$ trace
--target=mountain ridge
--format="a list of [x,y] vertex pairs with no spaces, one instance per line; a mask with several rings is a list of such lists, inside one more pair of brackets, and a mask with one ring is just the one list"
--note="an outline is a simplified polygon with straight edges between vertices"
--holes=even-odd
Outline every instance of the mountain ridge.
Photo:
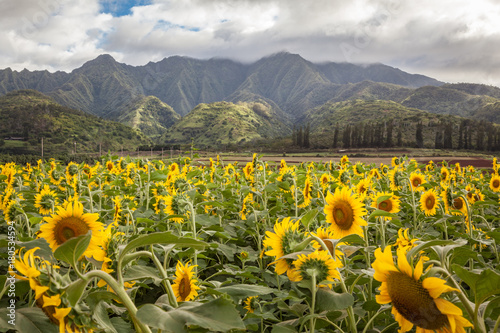
[[[8,69],[0,70],[0,95],[19,89],[32,89],[40,91],[50,96],[63,105],[88,112],[101,117],[117,109],[121,110],[133,99],[141,95],[153,95],[173,107],[176,112],[183,116],[200,103],[210,103],[228,99],[232,96],[238,95],[241,90],[273,100],[283,111],[294,116],[302,114],[308,110],[295,107],[307,95],[315,91],[327,91],[332,84],[343,84],[345,80],[353,83],[365,80],[377,80],[384,79],[382,72],[397,73],[398,77],[404,76],[405,80],[389,77],[384,80],[413,86],[421,86],[426,84],[439,85],[444,83],[431,78],[419,76],[416,82],[412,81],[413,75],[385,65],[364,66],[352,64],[330,63],[315,64],[296,54],[281,52],[261,59],[251,64],[245,64],[228,59],[216,58],[203,60],[187,57],[173,56],[141,66],[132,66],[118,62],[110,55],[103,54],[70,72],[23,71],[19,72]],[[339,75],[345,75],[347,65],[350,69],[351,75],[339,80]],[[335,67],[337,80],[333,83],[327,76],[333,77]],[[274,81],[267,80],[271,73],[277,74]],[[305,102],[304,107],[312,106]]]

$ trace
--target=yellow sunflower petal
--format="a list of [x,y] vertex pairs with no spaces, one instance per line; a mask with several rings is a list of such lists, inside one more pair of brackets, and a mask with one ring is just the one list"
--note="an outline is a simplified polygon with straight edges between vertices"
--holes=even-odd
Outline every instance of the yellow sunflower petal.
[[445,284],[447,282],[437,277],[430,277],[425,279],[424,279],[422,283],[423,287],[428,290],[430,295],[434,298],[437,299],[442,293],[446,292],[455,291],[459,292],[460,291],[456,289],[449,286]]
[[461,309],[452,303],[446,300],[441,298],[438,298],[434,300],[434,301],[437,307],[440,311],[442,313],[446,315],[449,315],[462,316],[463,313]]
[[396,320],[399,324],[400,328],[398,331],[399,333],[403,333],[408,331],[412,329],[414,325],[409,321],[404,318],[397,310],[394,306],[391,311],[394,316]]
[[414,272],[414,276],[415,280],[419,280],[423,272],[423,258],[420,258],[416,266],[415,267]]
[[407,259],[404,251],[398,250],[397,253],[398,253],[397,257],[398,267],[401,272],[404,273],[409,276],[413,276],[413,272],[412,268],[409,263]]

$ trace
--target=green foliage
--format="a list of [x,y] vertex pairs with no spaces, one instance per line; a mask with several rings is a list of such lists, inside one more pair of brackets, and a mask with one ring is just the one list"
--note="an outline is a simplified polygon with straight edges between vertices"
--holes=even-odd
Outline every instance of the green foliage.
[[[207,146],[219,146],[234,143],[248,143],[260,139],[269,139],[288,134],[288,128],[273,114],[273,110],[266,106],[266,115],[262,115],[262,103],[246,103],[242,102],[236,104],[225,102],[218,102],[209,104],[200,104],[186,116],[168,130],[168,132],[162,137],[161,141],[171,143],[189,143],[193,137],[196,146],[200,147]],[[254,109],[256,104],[258,105],[259,113],[255,113]],[[266,116],[268,112],[271,116]]]
[[[148,139],[141,133],[117,122],[104,120],[81,111],[74,110],[57,104],[53,99],[33,90],[22,90],[12,92],[0,98],[0,115],[5,121],[0,122],[0,133],[7,138],[13,137],[23,139],[23,141],[6,140],[2,151],[16,153],[24,152],[30,154],[41,152],[41,140],[44,139],[44,150],[46,154],[63,153],[73,153],[76,141],[77,152],[84,152],[89,151],[98,152],[100,143],[102,151],[111,150],[117,150],[122,147],[133,150],[139,145],[149,143]],[[11,143],[22,144],[19,146],[11,146]]]

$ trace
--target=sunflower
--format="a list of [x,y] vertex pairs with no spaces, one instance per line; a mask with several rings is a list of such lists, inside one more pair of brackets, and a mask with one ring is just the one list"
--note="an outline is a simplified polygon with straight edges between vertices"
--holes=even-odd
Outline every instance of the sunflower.
[[447,183],[450,179],[450,172],[448,168],[444,166],[441,168],[440,175],[442,184],[443,183]]
[[[18,253],[19,255],[19,260],[15,259],[14,265],[15,269],[15,272],[10,272],[11,274],[14,273],[15,278],[22,280],[29,281],[30,286],[33,290],[38,284],[35,279],[39,277],[41,273],[36,266],[35,261],[35,257],[34,253],[39,249],[39,246],[34,248],[26,251],[23,256],[22,251],[25,248],[21,248]],[[22,274],[18,275],[17,273]]]
[[433,161],[431,160],[426,164],[425,168],[427,172],[431,172],[434,171],[435,165]]
[[35,207],[39,209],[39,213],[43,215],[47,215],[53,213],[53,209],[58,203],[58,201],[56,193],[50,189],[49,185],[44,185],[43,189],[39,193],[35,195]]
[[195,279],[193,269],[198,266],[196,265],[189,266],[188,262],[185,266],[178,260],[176,267],[176,273],[175,271],[176,278],[173,283],[172,288],[177,299],[177,301],[189,301],[194,299],[198,294],[197,290],[201,288],[194,283],[198,283],[197,279]]
[[393,191],[398,191],[402,189],[402,186],[399,178],[400,176],[400,172],[399,172],[397,167],[389,171],[388,175],[390,182],[390,189]]
[[372,183],[370,178],[365,178],[361,180],[360,180],[356,186],[356,192],[360,201],[364,201],[364,200],[366,197],[370,188],[371,188]]
[[395,266],[390,245],[383,252],[379,247],[375,252],[375,260],[372,266],[375,270],[374,278],[382,283],[379,289],[381,294],[376,295],[376,301],[380,304],[392,303],[392,312],[400,326],[399,332],[406,332],[417,326],[416,333],[437,332],[465,332],[464,327],[472,327],[471,323],[462,316],[462,310],[450,302],[440,297],[442,293],[453,291],[459,292],[457,289],[447,286],[445,281],[436,277],[429,277],[421,280],[423,269],[423,262],[422,257],[413,269],[410,265],[403,250],[397,250],[397,267]]
[[68,182],[75,176],[78,174],[79,168],[78,164],[74,163],[75,162],[70,162],[66,168],[66,176],[68,180]]
[[364,173],[365,171],[363,165],[359,160],[358,162],[356,162],[352,169],[354,174],[361,177],[364,177]]
[[349,159],[347,155],[343,155],[340,161],[340,162],[342,166],[347,165],[345,164],[349,163]]
[[401,164],[402,160],[398,157],[396,156],[391,159],[391,166],[394,168],[398,167]]
[[320,183],[323,190],[326,190],[330,184],[331,180],[332,182],[332,177],[327,173],[323,173],[320,178]]
[[336,268],[342,267],[341,260],[334,260],[330,254],[324,251],[317,250],[307,255],[305,254],[299,254],[297,260],[293,261],[293,265],[297,272],[292,281],[300,281],[304,279],[310,279],[312,273],[315,275],[317,283],[324,281],[333,281],[340,278],[340,274]]
[[311,192],[312,190],[312,185],[309,177],[307,177],[305,181],[304,187],[303,192],[302,190],[304,200],[302,204],[299,205],[300,208],[303,208],[309,206],[310,203],[312,198]]
[[413,172],[410,176],[410,181],[411,187],[413,191],[423,191],[424,189],[424,187],[420,186],[425,183],[426,183],[425,178],[425,176],[417,172]]
[[410,239],[408,235],[408,229],[399,228],[398,233],[398,238],[396,241],[395,246],[404,251],[404,253],[413,248],[415,245],[414,243],[418,240],[416,239]]
[[454,215],[462,215],[467,216],[467,207],[465,202],[463,198],[461,197],[456,197],[454,198],[453,198],[451,207],[449,207],[453,210],[450,212]]
[[433,189],[429,189],[429,190],[423,193],[420,199],[420,206],[421,210],[425,213],[426,216],[432,215],[432,216],[436,214],[436,209],[438,205],[439,201],[438,200],[438,195]]
[[57,207],[57,213],[43,219],[47,223],[40,225],[40,231],[39,238],[43,238],[48,242],[50,247],[54,251],[61,245],[71,238],[86,234],[90,230],[92,234],[89,246],[83,255],[90,257],[93,256],[93,252],[98,252],[102,243],[103,231],[103,224],[97,221],[100,216],[96,213],[84,213],[82,204],[78,201],[70,202],[66,205]]
[[[389,213],[398,213],[400,210],[400,201],[398,196],[396,196],[391,192],[381,192],[376,194],[372,202],[372,207],[381,210],[385,211]],[[385,217],[386,220],[391,220],[393,217]]]
[[[333,255],[334,249],[333,244],[331,240],[335,239],[335,235],[334,235],[332,230],[322,227],[321,227],[316,230],[316,233],[310,232],[311,235],[319,238],[324,242],[328,249],[331,254]],[[311,243],[314,248],[318,250],[323,250],[322,246],[316,241],[312,241]],[[341,254],[341,252],[336,249],[336,255]]]
[[495,174],[496,175],[493,175],[489,183],[489,187],[492,191],[496,192],[500,192],[500,176]]
[[293,222],[289,216],[280,222],[274,225],[274,233],[266,230],[266,237],[263,241],[264,248],[272,248],[264,253],[269,256],[274,256],[276,265],[275,270],[277,274],[282,274],[286,272],[289,278],[293,278],[294,272],[292,264],[293,260],[289,259],[280,259],[282,256],[293,253],[295,246],[302,242],[304,239],[304,234],[298,231],[300,220]]
[[325,199],[327,204],[324,208],[324,212],[326,216],[326,221],[330,223],[330,227],[333,231],[337,239],[352,234],[364,235],[361,226],[366,226],[368,223],[361,218],[367,214],[362,202],[346,187],[341,188],[343,189],[337,188],[333,195],[330,191]]
[[374,178],[376,178],[378,180],[382,178],[382,176],[379,171],[378,169],[374,168],[369,171],[369,177]]
[[247,213],[248,215],[251,211],[251,210],[247,204],[251,205],[253,202],[253,193],[249,192],[245,197],[243,200],[242,207],[242,208],[239,214],[240,214],[241,220],[247,220]]
[[258,307],[258,302],[257,300],[258,296],[250,296],[244,301],[244,305],[245,303],[244,309],[246,309],[248,313],[254,313],[255,309],[259,308]]

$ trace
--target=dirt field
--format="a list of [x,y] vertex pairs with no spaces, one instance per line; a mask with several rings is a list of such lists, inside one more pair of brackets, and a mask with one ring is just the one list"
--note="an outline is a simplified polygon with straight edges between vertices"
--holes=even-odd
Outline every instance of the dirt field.
[[[483,158],[471,157],[416,157],[415,160],[419,163],[426,164],[431,160],[436,163],[439,163],[445,161],[450,165],[458,162],[462,166],[466,166],[471,165],[477,168],[492,168],[492,160]],[[305,156],[298,156],[288,155],[284,157],[278,155],[274,156],[273,155],[260,157],[263,161],[279,163],[283,159],[289,164],[299,164],[303,162],[321,162],[325,163],[329,161],[337,162],[340,161],[340,157],[331,157],[325,156],[321,157]],[[355,163],[359,161],[368,164],[380,165],[381,163],[390,165],[392,157],[349,157],[350,163]],[[252,156],[226,156],[221,159],[226,163],[233,163],[237,160],[239,164],[244,164],[252,160]],[[203,158],[199,158],[198,161],[205,163],[210,160]]]

